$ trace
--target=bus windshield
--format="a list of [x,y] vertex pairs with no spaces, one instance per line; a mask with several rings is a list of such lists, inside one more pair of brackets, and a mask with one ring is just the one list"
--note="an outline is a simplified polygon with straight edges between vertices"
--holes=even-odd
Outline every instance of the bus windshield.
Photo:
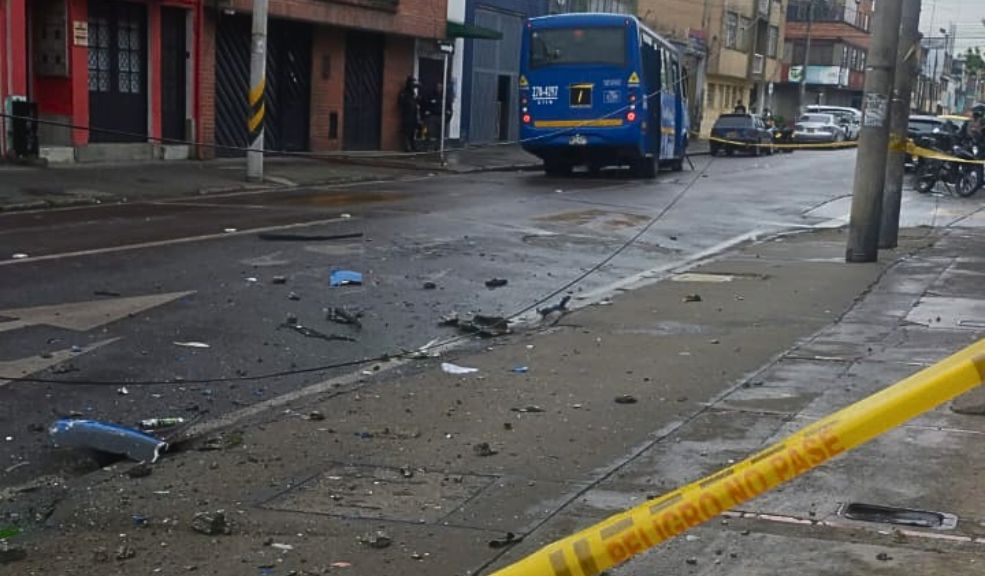
[[586,27],[584,28],[553,28],[535,29],[531,31],[530,68],[538,68],[556,65],[602,65],[620,67],[626,67],[626,27]]

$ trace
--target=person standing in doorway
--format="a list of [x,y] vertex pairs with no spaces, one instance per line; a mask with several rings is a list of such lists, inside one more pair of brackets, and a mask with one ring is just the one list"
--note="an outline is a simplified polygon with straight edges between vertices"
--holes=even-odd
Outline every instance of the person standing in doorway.
[[404,150],[407,152],[414,152],[417,150],[416,141],[416,136],[420,123],[420,103],[418,97],[417,90],[419,85],[417,81],[413,76],[409,76],[406,81],[405,86],[401,91],[399,95],[398,100],[401,118],[401,133],[404,144]]

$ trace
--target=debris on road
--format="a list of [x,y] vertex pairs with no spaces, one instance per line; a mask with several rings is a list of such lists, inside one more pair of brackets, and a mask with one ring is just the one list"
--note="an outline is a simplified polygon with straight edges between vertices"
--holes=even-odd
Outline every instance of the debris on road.
[[536,405],[529,405],[524,407],[518,408],[511,408],[511,411],[521,413],[542,413],[547,411],[543,408]]
[[517,366],[510,370],[514,373],[516,373],[521,374],[528,373],[529,369],[527,366]]
[[122,561],[131,559],[135,557],[136,553],[132,547],[125,543],[123,543],[117,548],[115,557],[117,561]]
[[[5,468],[4,471],[7,475],[8,474],[22,467],[26,466],[30,464],[30,461],[24,460],[17,463],[11,465]],[[0,535],[0,539],[3,539],[2,535]]]
[[281,328],[288,328],[306,337],[325,340],[328,341],[335,341],[356,342],[356,339],[346,336],[334,334],[326,334],[316,330],[307,327],[297,323],[290,323],[286,322],[280,325]]
[[618,404],[634,404],[638,402],[637,398],[631,395],[626,394],[618,396],[613,400]]
[[450,363],[442,363],[441,367],[444,372],[450,374],[461,375],[474,373],[479,371],[477,368],[465,367]]
[[363,314],[360,312],[353,312],[343,307],[332,307],[325,309],[326,320],[341,324],[352,325],[361,328],[362,326],[360,318]]
[[218,510],[214,512],[202,512],[196,513],[191,522],[191,528],[196,532],[207,535],[227,535],[231,533],[230,525],[227,522],[224,510]]
[[316,410],[312,410],[307,416],[308,420],[313,421],[325,421],[325,415],[321,412]]
[[271,546],[269,547],[283,551],[290,551],[294,549],[293,545],[282,543],[275,542],[268,545]]
[[423,283],[423,289],[428,290],[433,290],[437,288],[437,284],[435,282],[431,281],[427,281]]
[[223,229],[224,233],[233,233],[237,232],[237,228],[232,227],[228,227]]
[[490,548],[496,549],[500,549],[511,546],[520,542],[524,539],[511,532],[506,533],[505,537],[491,540],[488,544]]
[[688,303],[702,302],[702,297],[698,294],[688,294],[683,298],[683,302]]
[[195,341],[191,341],[183,342],[176,341],[172,343],[178,346],[185,347],[205,349],[212,347],[207,343]]
[[377,531],[375,533],[363,536],[359,540],[362,544],[375,549],[383,549],[388,547],[392,544],[392,540],[384,531]]
[[289,293],[288,298],[290,300],[294,301],[298,301],[302,298],[298,294],[293,291]]
[[29,258],[29,255],[26,253],[15,253],[10,257],[13,259],[24,259]]
[[348,562],[342,561],[338,561],[330,564],[330,567],[335,568],[348,568],[352,566],[352,564]]
[[128,395],[129,391],[127,387],[123,386],[117,389],[117,393],[120,395]]
[[568,311],[567,305],[571,298],[571,295],[565,295],[559,303],[541,308],[540,307],[537,311],[543,319],[549,317],[547,316],[560,315]]
[[349,270],[332,270],[330,274],[330,286],[335,287],[350,285],[362,285],[363,281],[363,276],[361,273]]
[[493,289],[505,286],[508,284],[508,280],[500,278],[493,278],[486,281],[485,286],[490,289]]
[[164,417],[162,418],[155,418],[145,419],[138,422],[139,427],[144,430],[155,430],[177,426],[185,423],[187,419],[180,417]]
[[467,333],[476,334],[483,337],[495,337],[505,335],[510,333],[509,322],[507,318],[499,316],[488,316],[479,314],[473,315],[471,319],[467,320],[460,319],[457,314],[453,313],[441,318],[440,325],[447,326],[455,326],[460,330]]
[[885,562],[890,561],[894,558],[888,554],[884,552],[881,552],[877,554],[876,559]]
[[476,455],[480,457],[487,457],[492,456],[498,454],[498,450],[493,449],[488,442],[482,442],[473,446],[473,450]]
[[304,234],[276,232],[263,232],[258,234],[259,240],[272,241],[290,241],[311,242],[360,238],[365,235],[361,232],[334,234]]
[[117,425],[92,420],[60,419],[49,428],[49,435],[56,446],[88,449],[115,454],[124,455],[135,461],[156,462],[162,450],[167,448],[167,443],[153,436],[137,430]]
[[271,279],[272,284],[279,285],[286,284],[287,280],[288,279],[284,276],[276,275],[278,276],[273,276]]

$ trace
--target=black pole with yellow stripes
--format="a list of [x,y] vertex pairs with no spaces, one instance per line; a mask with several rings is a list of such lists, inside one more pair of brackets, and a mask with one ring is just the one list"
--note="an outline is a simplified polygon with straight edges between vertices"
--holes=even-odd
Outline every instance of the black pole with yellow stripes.
[[262,181],[264,168],[264,131],[266,67],[268,0],[253,0],[252,40],[251,44],[250,87],[248,94],[249,112],[247,119],[250,146],[247,156],[247,179],[253,181]]

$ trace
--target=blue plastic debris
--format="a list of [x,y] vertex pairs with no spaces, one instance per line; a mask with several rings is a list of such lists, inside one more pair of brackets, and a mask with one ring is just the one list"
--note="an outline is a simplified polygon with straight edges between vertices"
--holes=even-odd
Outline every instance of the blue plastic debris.
[[159,457],[161,451],[167,448],[167,443],[153,436],[134,429],[93,420],[75,419],[59,419],[49,427],[49,434],[55,446],[82,448],[126,456],[134,461],[155,462]]
[[333,287],[348,285],[362,285],[363,281],[363,277],[361,273],[349,270],[332,270],[330,276],[330,285]]

